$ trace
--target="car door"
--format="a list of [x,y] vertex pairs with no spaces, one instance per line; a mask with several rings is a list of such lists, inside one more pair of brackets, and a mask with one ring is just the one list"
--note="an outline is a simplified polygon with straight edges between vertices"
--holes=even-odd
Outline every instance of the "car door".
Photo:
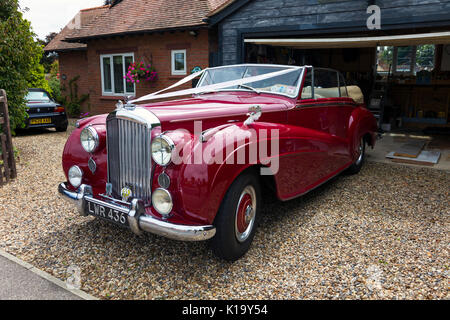
[[356,106],[353,100],[349,98],[345,84],[344,77],[336,70],[321,68],[314,69],[315,86],[314,87],[315,99],[319,105],[323,106],[326,110],[326,115],[327,132],[334,143],[330,147],[329,154],[330,158],[333,162],[333,172],[340,169],[351,161],[351,157],[348,146],[349,140],[348,133],[348,129],[351,119],[352,112]]
[[288,111],[288,124],[297,127],[293,135],[294,145],[289,165],[296,168],[282,171],[287,175],[286,179],[295,180],[297,184],[286,186],[286,195],[301,194],[316,186],[337,173],[346,165],[349,160],[348,144],[346,134],[347,121],[350,114],[343,103],[349,103],[348,98],[342,97],[338,74],[335,70],[307,67],[301,91],[296,107]]

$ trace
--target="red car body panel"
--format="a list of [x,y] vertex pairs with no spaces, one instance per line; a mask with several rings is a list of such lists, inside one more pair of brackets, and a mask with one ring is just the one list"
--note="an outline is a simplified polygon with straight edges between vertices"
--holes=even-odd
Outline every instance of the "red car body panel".
[[[287,200],[306,193],[341,172],[355,162],[357,155],[357,147],[362,136],[369,136],[370,145],[374,146],[377,127],[375,117],[362,105],[358,105],[350,98],[338,98],[298,100],[279,95],[241,91],[224,92],[205,94],[186,99],[142,105],[147,108],[159,118],[161,126],[152,130],[152,138],[164,131],[170,135],[172,131],[185,128],[185,135],[172,135],[174,143],[186,139],[195,147],[207,148],[215,140],[215,134],[205,142],[199,141],[199,136],[194,135],[195,121],[201,121],[201,131],[217,128],[217,132],[242,136],[249,135],[249,129],[257,130],[257,140],[266,139],[272,143],[273,137],[260,137],[260,129],[277,129],[279,133],[279,154],[269,154],[265,157],[258,157],[257,163],[235,164],[208,164],[203,161],[201,164],[171,164],[164,170],[171,178],[170,190],[174,205],[170,222],[191,225],[212,224],[223,198],[232,183],[243,171],[252,166],[263,166],[267,158],[279,156],[279,169],[274,178],[277,197],[282,200]],[[71,165],[78,165],[84,172],[84,183],[91,185],[95,196],[104,193],[107,180],[106,115],[101,115],[82,120],[69,138],[64,149],[62,161],[66,176]],[[100,148],[92,155],[84,151],[80,143],[80,132],[86,125],[93,125],[100,136]],[[262,110],[262,117],[252,125],[247,126],[243,123],[248,117],[249,107],[259,105]],[[97,171],[93,175],[88,168],[88,161],[91,156],[97,164]],[[162,218],[152,207],[148,207],[146,213],[158,218]],[[156,177],[163,171],[162,167],[155,165],[152,175]],[[239,147],[247,151],[252,147],[250,142]],[[159,187],[157,179],[153,179],[153,190]],[[233,155],[240,151],[232,145]]]

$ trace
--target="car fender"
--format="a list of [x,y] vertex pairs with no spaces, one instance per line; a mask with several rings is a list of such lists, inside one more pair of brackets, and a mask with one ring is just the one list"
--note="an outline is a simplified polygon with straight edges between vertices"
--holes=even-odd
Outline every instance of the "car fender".
[[[191,217],[211,224],[227,191],[235,179],[247,169],[251,167],[264,167],[269,170],[270,158],[279,155],[271,153],[272,141],[279,138],[270,134],[270,129],[277,129],[278,125],[267,123],[255,123],[248,126],[240,122],[221,127],[214,132],[206,141],[202,141],[202,137],[192,137],[193,153],[197,152],[197,156],[201,150],[202,154],[201,161],[190,158],[190,163],[182,163],[170,174],[179,178],[178,187],[184,212]],[[262,141],[267,141],[268,147],[266,153],[261,155],[257,145]]]
[[356,161],[358,154],[358,149],[361,138],[367,134],[371,135],[370,136],[370,141],[368,141],[370,146],[374,147],[376,139],[375,136],[377,129],[377,123],[375,117],[367,108],[360,106],[354,109],[349,119],[348,129],[349,145],[349,150],[353,157],[353,161]]

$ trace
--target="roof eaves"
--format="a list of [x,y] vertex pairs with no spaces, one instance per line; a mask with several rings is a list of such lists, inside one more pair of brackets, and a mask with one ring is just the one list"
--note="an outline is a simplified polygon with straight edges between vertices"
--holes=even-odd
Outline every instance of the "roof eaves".
[[248,3],[253,0],[231,0],[224,3],[224,4],[208,14],[206,19],[203,21],[207,21],[210,26],[214,26],[215,25]]
[[67,37],[61,41],[72,43],[84,43],[89,40],[100,39],[115,37],[120,37],[130,35],[152,34],[153,33],[166,32],[186,30],[192,30],[206,28],[208,27],[207,24],[201,24],[197,25],[185,26],[169,28],[151,29],[138,30],[107,34],[103,34],[87,36],[79,37],[73,36]]

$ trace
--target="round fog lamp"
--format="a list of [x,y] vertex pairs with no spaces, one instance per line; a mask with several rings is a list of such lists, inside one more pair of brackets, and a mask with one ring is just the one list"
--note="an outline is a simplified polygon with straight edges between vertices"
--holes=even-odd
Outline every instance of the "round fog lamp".
[[90,153],[94,152],[97,148],[99,144],[99,137],[97,131],[92,127],[87,127],[82,130],[82,131],[80,135],[80,141],[82,146],[86,152]]
[[172,211],[173,205],[172,198],[170,194],[167,190],[160,188],[158,188],[153,192],[152,197],[152,202],[153,206],[157,212],[164,216],[167,216]]
[[77,166],[75,165],[70,168],[68,172],[68,178],[70,183],[73,187],[77,188],[81,185],[83,173],[81,169]]

